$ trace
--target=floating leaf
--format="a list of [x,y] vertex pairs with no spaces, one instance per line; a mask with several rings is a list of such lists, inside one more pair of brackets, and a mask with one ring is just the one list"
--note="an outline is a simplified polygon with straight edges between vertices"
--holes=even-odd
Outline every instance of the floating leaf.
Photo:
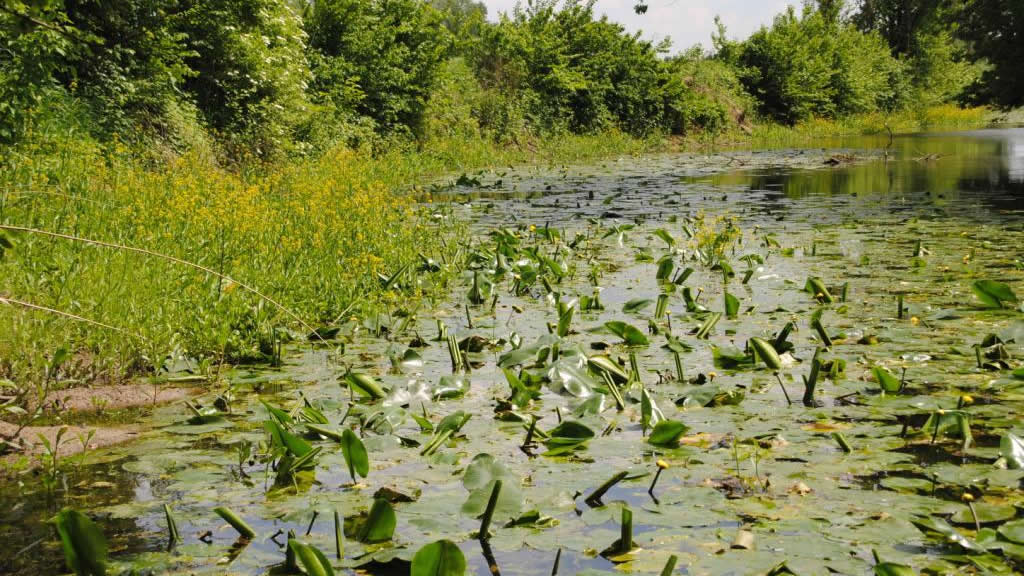
[[917,576],[918,574],[914,569],[909,566],[887,562],[882,562],[874,566],[874,572],[875,576]]
[[1024,440],[1012,433],[1007,432],[1001,437],[999,451],[1001,457],[1005,459],[1008,468],[1013,469],[1019,469],[1024,468]]
[[647,441],[652,445],[659,446],[673,447],[678,446],[679,440],[689,428],[681,422],[670,420],[664,420],[657,423],[651,433]]
[[301,563],[305,571],[308,576],[334,576],[334,571],[328,559],[318,549],[311,545],[301,543],[291,537],[287,544]]
[[466,560],[463,554],[456,544],[448,540],[440,540],[421,547],[416,553],[413,558],[410,571],[410,576],[463,576],[466,571]]
[[392,539],[397,523],[396,515],[390,503],[383,499],[375,499],[366,520],[358,532],[357,540],[364,543],[370,543],[388,541]]
[[811,293],[813,297],[822,302],[833,303],[834,299],[822,280],[816,277],[809,277],[805,285],[805,291]]
[[872,374],[882,390],[887,393],[898,393],[902,387],[901,380],[881,366],[876,366],[872,368]]
[[998,528],[998,533],[1011,542],[1019,544],[1024,544],[1024,519],[1020,520],[1015,520],[1005,523]]
[[1018,301],[1016,296],[1007,284],[990,280],[978,280],[973,283],[971,287],[973,292],[986,307],[995,308],[1001,308],[1005,302],[1014,303]]
[[360,373],[350,373],[345,376],[345,380],[350,388],[365,397],[375,400],[386,397],[386,393],[380,386],[371,376]]
[[652,398],[646,388],[641,388],[641,419],[642,427],[644,431],[662,421],[665,420],[665,417]]
[[781,359],[773,346],[769,342],[757,337],[753,337],[749,339],[749,344],[757,354],[758,358],[765,363],[768,368],[773,371],[779,371],[782,367]]
[[740,303],[737,298],[728,292],[724,292],[724,305],[726,318],[735,318],[738,313]]
[[635,314],[640,312],[654,303],[653,299],[645,298],[638,298],[636,299],[632,299],[626,302],[623,306],[623,312],[627,314]]
[[484,512],[495,483],[500,480],[503,485],[498,498],[493,515],[498,518],[509,518],[519,513],[522,507],[523,497],[520,478],[510,472],[506,466],[487,453],[483,453],[475,455],[463,476],[463,486],[471,493],[461,508],[462,513],[472,517],[478,517]]
[[107,552],[107,543],[101,531],[87,516],[73,509],[65,508],[58,513],[52,520],[56,525],[61,542],[68,568],[73,571],[79,576],[105,576],[106,572]]
[[365,478],[368,476],[369,468],[369,463],[367,451],[363,443],[360,439],[351,429],[346,427],[343,431],[341,441],[342,452],[348,467],[349,472],[353,482],[357,482],[357,475]]
[[914,517],[909,520],[923,532],[927,533],[931,532],[936,533],[942,536],[946,542],[956,545],[968,551],[985,553],[985,549],[976,542],[963,535],[944,520],[928,516],[930,517]]
[[557,443],[567,441],[576,441],[585,440],[595,437],[595,432],[584,424],[571,420],[565,420],[554,428],[548,432],[548,442]]
[[463,375],[455,374],[451,375],[442,376],[438,384],[434,389],[432,397],[436,400],[441,400],[458,398],[466,394],[470,387],[470,382],[469,378]]
[[645,346],[649,344],[649,341],[643,332],[631,325],[620,321],[611,321],[604,324],[607,329],[624,340],[628,346]]
[[1013,518],[1017,515],[1017,510],[1014,506],[1008,505],[992,504],[983,502],[973,503],[973,513],[970,507],[964,506],[957,510],[950,519],[952,523],[958,524],[973,525],[975,520],[975,514],[980,524],[987,524],[1009,520]]

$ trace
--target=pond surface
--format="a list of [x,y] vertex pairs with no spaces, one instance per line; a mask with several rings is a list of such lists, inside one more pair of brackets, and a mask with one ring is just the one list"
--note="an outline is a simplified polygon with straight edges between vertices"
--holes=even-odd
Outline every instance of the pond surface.
[[[356,524],[382,488],[390,489],[397,523],[391,542],[361,544],[351,526],[336,570],[408,574],[408,562],[419,547],[444,537],[459,544],[473,573],[550,574],[560,548],[559,573],[658,573],[673,554],[680,574],[764,574],[783,563],[794,574],[870,574],[878,557],[935,573],[1011,573],[1024,567],[1024,542],[1019,542],[1024,472],[1001,460],[1000,439],[1023,434],[1024,374],[1024,318],[1019,301],[988,308],[971,290],[975,281],[991,280],[1024,297],[1024,129],[1003,129],[824,142],[825,148],[621,158],[600,164],[479,174],[433,196],[438,218],[469,218],[472,231],[449,299],[409,310],[396,307],[345,325],[339,336],[346,349],[295,345],[282,368],[233,370],[233,413],[218,421],[192,425],[184,405],[159,407],[148,417],[154,429],[137,442],[93,453],[69,467],[56,493],[46,496],[36,475],[0,491],[0,573],[64,574],[63,558],[52,528],[42,522],[66,505],[90,514],[108,537],[114,573],[267,574],[284,561],[284,534],[291,530],[335,559],[334,511]],[[370,473],[354,485],[339,443],[317,436],[309,441],[323,448],[313,469],[278,484],[265,452],[269,411],[262,402],[293,412],[295,434],[306,432],[298,409],[315,406],[335,430],[354,425],[369,453]],[[789,321],[794,329],[779,342],[779,377],[744,352],[751,337],[772,341]],[[430,455],[420,455],[433,437],[413,415],[432,426],[459,410],[472,417]],[[504,481],[487,547],[472,538],[495,477]],[[233,548],[237,535],[211,509],[225,505],[250,523],[258,535],[242,549]],[[349,369],[374,377],[386,397],[372,402],[352,395],[343,377]],[[566,439],[541,442],[560,421],[577,421],[596,435],[565,450]],[[608,559],[599,554],[619,538],[622,509],[632,510],[634,551]],[[449,348],[438,336],[440,323],[466,347],[471,372],[454,376]],[[651,444],[643,421],[660,418],[686,425],[669,443]],[[628,375],[633,352],[636,371],[626,382],[607,382],[587,358],[604,355]],[[824,363],[810,407],[800,402],[816,351]],[[172,508],[183,541],[168,552],[164,503]],[[636,327],[642,339],[630,348],[606,323],[618,321]],[[977,548],[967,555],[956,537],[917,528],[929,518]],[[628,476],[589,505],[586,497],[620,470]],[[533,449],[521,449],[532,417],[537,419]],[[898,391],[880,392],[886,376],[896,379]],[[666,467],[648,494],[659,459]],[[971,494],[980,530],[963,497]]]

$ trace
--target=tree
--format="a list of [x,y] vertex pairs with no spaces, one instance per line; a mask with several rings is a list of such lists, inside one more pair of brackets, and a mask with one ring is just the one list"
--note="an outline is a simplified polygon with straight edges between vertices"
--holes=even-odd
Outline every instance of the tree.
[[305,24],[310,38],[310,55],[315,75],[312,91],[317,102],[333,106],[341,117],[352,113],[371,118],[381,133],[420,134],[424,112],[434,80],[450,44],[450,36],[444,27],[439,13],[428,4],[417,0],[322,0],[316,2]]
[[1024,105],[1024,76],[1021,72],[1024,59],[1024,3],[1019,0],[969,0],[964,8],[962,24],[962,35],[969,42],[976,57],[985,59],[991,66],[981,75],[981,82],[973,88],[975,98],[984,101],[991,101],[1006,107]]

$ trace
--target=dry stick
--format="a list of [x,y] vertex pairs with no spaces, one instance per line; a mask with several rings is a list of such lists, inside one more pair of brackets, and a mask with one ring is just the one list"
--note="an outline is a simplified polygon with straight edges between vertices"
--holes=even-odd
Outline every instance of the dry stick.
[[103,247],[138,253],[163,259],[168,261],[197,269],[232,283],[270,303],[296,321],[323,343],[328,344],[319,333],[296,314],[275,300],[249,285],[204,266],[172,256],[140,248],[70,235],[25,227],[5,225],[0,225],[0,229],[34,234],[78,242]]

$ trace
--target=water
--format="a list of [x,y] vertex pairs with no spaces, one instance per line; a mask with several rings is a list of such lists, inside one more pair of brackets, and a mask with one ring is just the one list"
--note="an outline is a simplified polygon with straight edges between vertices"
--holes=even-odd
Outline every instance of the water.
[[[563,241],[580,240],[566,261],[570,274],[554,288],[566,299],[593,294],[589,274],[596,276],[605,310],[577,313],[565,346],[612,345],[613,355],[626,355],[613,335],[588,330],[619,319],[644,329],[655,306],[632,315],[621,312],[625,301],[658,296],[653,269],[669,247],[652,232],[665,228],[678,242],[677,266],[697,269],[686,283],[710,311],[722,311],[722,274],[695,263],[683,225],[701,237],[724,229],[726,216],[740,229],[742,242],[725,255],[737,273],[726,288],[741,302],[737,319],[722,318],[706,343],[684,334],[702,323],[704,315],[688,312],[678,292],[670,298],[673,332],[694,349],[682,355],[688,377],[707,374],[711,385],[745,394],[740,405],[679,410],[673,402],[703,389],[670,381],[676,368],[660,334],[637,353],[643,382],[667,417],[690,426],[682,447],[667,450],[644,443],[636,390],[627,393],[627,409],[582,417],[593,430],[613,429],[570,460],[527,456],[520,448],[524,424],[494,420],[496,399],[508,397],[508,386],[495,361],[507,346],[476,353],[469,393],[463,399],[420,402],[414,393],[422,382],[430,390],[450,369],[448,351],[438,341],[421,350],[424,366],[390,375],[387,349],[409,345],[413,329],[388,339],[357,335],[341,359],[329,351],[297,347],[280,370],[238,369],[233,375],[239,397],[226,423],[190,427],[182,406],[161,407],[147,417],[154,429],[137,442],[94,453],[69,467],[55,495],[44,494],[36,472],[0,491],[0,573],[61,574],[63,561],[52,527],[41,522],[66,505],[92,514],[107,535],[113,561],[141,572],[263,574],[284,560],[276,532],[294,530],[333,557],[333,509],[352,519],[368,508],[377,489],[387,486],[416,500],[395,505],[398,523],[393,546],[346,541],[345,568],[401,574],[418,546],[443,537],[459,542],[473,573],[486,574],[492,559],[507,574],[549,574],[557,549],[562,548],[561,573],[614,570],[598,553],[618,538],[620,509],[627,504],[634,512],[634,540],[643,548],[625,566],[636,573],[657,573],[671,553],[680,556],[678,574],[762,573],[786,560],[797,573],[867,573],[873,547],[885,559],[915,565],[955,563],[907,521],[914,514],[951,514],[962,508],[958,494],[984,484],[983,503],[1024,506],[1019,471],[993,469],[1001,434],[1024,431],[1017,418],[1024,384],[1003,371],[978,370],[972,347],[990,332],[1001,335],[1015,368],[1024,354],[1024,326],[1017,310],[979,311],[969,289],[975,278],[998,280],[1024,294],[1024,129],[1004,129],[828,141],[819,148],[621,158],[589,166],[550,167],[481,174],[481,185],[447,191],[457,214],[470,219],[476,247],[495,229],[532,225],[560,229]],[[262,399],[292,409],[304,396],[336,424],[349,406],[349,393],[337,382],[348,366],[375,376],[386,388],[414,390],[408,412],[391,407],[392,433],[365,433],[371,464],[370,476],[353,487],[340,449],[325,441],[314,484],[297,491],[269,491],[265,464],[238,461],[238,446],[264,441]],[[801,287],[814,274],[836,291],[846,283],[849,301],[828,306],[821,321],[837,342],[828,357],[846,360],[846,376],[819,384],[820,408],[789,407],[770,372],[715,368],[712,348],[742,347],[750,336],[770,338],[786,321],[795,321],[793,361],[783,368],[788,393],[799,398],[810,357],[820,342],[807,320],[817,305]],[[558,318],[540,283],[517,297],[502,283],[496,308],[474,307],[472,330],[463,312],[468,273],[447,301],[415,313],[414,331],[430,341],[439,318],[456,334],[506,341],[514,331],[528,347]],[[559,522],[545,529],[496,527],[488,555],[471,536],[479,521],[458,511],[469,494],[460,479],[475,454],[492,453],[519,482],[525,503]],[[956,438],[942,438],[936,447],[914,432],[932,410],[954,408],[961,393],[976,397],[969,409],[975,445],[965,452]],[[433,422],[458,409],[472,414],[459,439],[428,459],[398,440],[429,441],[407,412],[420,413],[423,402]],[[656,501],[647,494],[650,476],[618,484],[595,509],[582,497],[618,470],[649,474],[660,457],[672,463],[659,480]],[[225,505],[250,521],[259,536],[232,559],[233,533],[210,510]],[[581,402],[547,389],[531,411],[548,430]],[[879,364],[907,377],[907,393],[881,398],[869,371]],[[167,551],[162,504],[172,504],[184,542]],[[756,550],[732,550],[731,542],[739,526],[756,533]],[[900,488],[891,478],[938,482],[935,494]],[[745,254],[767,255],[743,284]],[[856,450],[846,456],[829,434],[840,430]],[[897,293],[904,296],[904,318],[896,319]],[[914,422],[907,438],[900,436],[903,419]],[[526,243],[548,250],[549,243],[534,238]],[[197,536],[212,531],[209,545]]]

